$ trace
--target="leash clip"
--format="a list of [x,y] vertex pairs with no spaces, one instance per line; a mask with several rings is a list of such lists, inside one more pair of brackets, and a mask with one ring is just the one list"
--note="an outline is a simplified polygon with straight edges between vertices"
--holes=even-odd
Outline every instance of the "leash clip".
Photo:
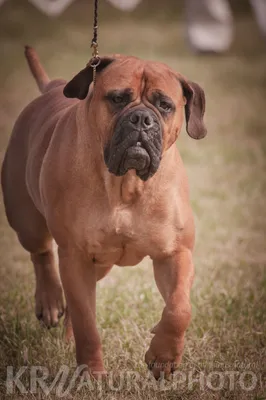
[[95,86],[96,80],[96,70],[98,66],[99,66],[101,61],[98,51],[98,43],[94,41],[92,41],[91,47],[93,48],[92,57],[88,65],[93,68],[93,82]]

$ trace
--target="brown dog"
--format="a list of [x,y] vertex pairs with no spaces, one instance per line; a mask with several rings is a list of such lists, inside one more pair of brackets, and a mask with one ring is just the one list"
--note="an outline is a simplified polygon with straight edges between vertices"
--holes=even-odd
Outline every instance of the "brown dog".
[[107,274],[114,264],[121,266],[138,264],[146,255],[153,260],[155,280],[166,304],[160,321],[154,330],[155,335],[146,354],[146,362],[157,379],[163,371],[167,377],[181,361],[184,343],[184,335],[191,317],[190,292],[193,276],[192,252],[194,243],[194,223],[189,201],[187,177],[175,143],[183,122],[183,109],[185,108],[187,131],[192,138],[199,139],[207,134],[203,122],[205,103],[204,91],[197,84],[190,82],[164,64],[141,60],[137,58],[117,56],[103,58],[97,70],[96,84],[92,89],[92,68],[88,66],[80,72],[68,83],[62,80],[49,81],[33,49],[26,48],[26,56],[42,94],[25,108],[15,124],[2,168],[2,182],[6,212],[9,223],[16,232],[23,247],[30,252],[36,275],[36,314],[48,327],[56,325],[63,312],[62,288],[55,264],[53,238],[58,246],[60,275],[75,335],[77,363],[87,365],[90,373],[104,372],[100,339],[95,322],[95,300],[96,282]]

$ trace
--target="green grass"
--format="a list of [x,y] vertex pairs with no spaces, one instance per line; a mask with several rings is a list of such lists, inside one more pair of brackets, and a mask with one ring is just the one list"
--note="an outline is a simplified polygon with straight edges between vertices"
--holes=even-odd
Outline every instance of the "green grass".
[[[204,86],[207,98],[207,112],[206,119],[209,133],[205,140],[197,142],[187,137],[184,130],[178,144],[188,172],[191,190],[191,199],[197,225],[197,243],[194,258],[196,266],[196,277],[192,292],[193,318],[188,332],[185,352],[180,371],[188,377],[191,372],[194,377],[207,376],[215,371],[253,372],[258,380],[254,390],[249,392],[242,389],[238,378],[232,390],[226,385],[219,391],[211,390],[206,383],[202,386],[196,383],[190,387],[187,383],[155,383],[147,374],[144,357],[152,335],[148,332],[159,319],[163,304],[155,285],[150,260],[145,260],[139,267],[114,269],[106,279],[99,284],[97,314],[104,350],[105,365],[115,378],[115,385],[119,387],[120,375],[135,370],[135,386],[114,391],[107,385],[90,391],[83,389],[66,397],[80,400],[85,398],[128,399],[265,399],[266,319],[266,251],[265,247],[266,217],[265,209],[266,187],[266,164],[265,65],[266,59],[265,44],[261,40],[251,18],[243,15],[237,23],[237,35],[232,50],[223,57],[197,57],[190,53],[183,39],[183,25],[174,18],[175,7],[160,12],[160,4],[153,18],[149,17],[146,5],[131,15],[120,14],[103,2],[100,27],[100,50],[102,54],[120,52],[163,61]],[[0,68],[1,85],[0,104],[0,154],[2,158],[16,117],[20,110],[39,93],[23,59],[23,46],[26,42],[36,47],[51,77],[62,76],[68,78],[84,66],[90,56],[90,10],[86,2],[77,2],[58,20],[49,20],[21,1],[9,0],[0,10],[0,41],[2,52]],[[75,366],[74,347],[62,342],[62,328],[48,331],[41,329],[34,315],[34,275],[28,256],[19,245],[15,236],[7,224],[1,201],[0,226],[0,373],[2,398],[27,399],[56,398],[56,391],[45,397],[44,393],[6,396],[6,366],[13,366],[16,371],[22,365],[48,367],[51,383],[61,365]]]

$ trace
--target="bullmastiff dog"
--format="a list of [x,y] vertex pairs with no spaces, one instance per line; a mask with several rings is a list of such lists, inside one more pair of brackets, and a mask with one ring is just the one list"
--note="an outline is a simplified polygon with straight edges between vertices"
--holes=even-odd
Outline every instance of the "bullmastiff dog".
[[[93,86],[93,69],[88,65],[68,83],[64,80],[49,80],[33,48],[26,47],[25,53],[31,70],[42,94],[27,106],[16,121],[2,166],[2,184],[6,214],[10,225],[15,231],[21,244],[30,254],[36,277],[36,315],[47,327],[56,326],[64,311],[63,291],[67,302],[69,331],[72,323],[78,364],[85,364],[92,375],[105,374],[99,333],[96,328],[95,311],[96,282],[108,274],[114,264],[121,266],[134,266],[147,256],[152,259],[156,283],[165,303],[160,321],[153,330],[154,335],[145,357],[146,362],[156,378],[169,376],[181,362],[185,333],[191,318],[190,291],[194,275],[192,255],[194,243],[194,222],[189,200],[188,180],[176,144],[185,115],[187,133],[194,139],[200,139],[207,135],[203,120],[205,108],[205,96],[201,87],[163,64],[120,55],[102,58],[97,70],[97,80]],[[57,268],[53,240],[58,245],[59,273]]]

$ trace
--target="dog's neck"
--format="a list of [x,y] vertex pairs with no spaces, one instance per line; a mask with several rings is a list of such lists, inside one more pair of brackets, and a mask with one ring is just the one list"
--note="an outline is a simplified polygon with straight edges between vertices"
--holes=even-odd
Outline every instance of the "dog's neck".
[[122,204],[129,205],[134,204],[142,196],[144,189],[144,183],[136,174],[136,170],[129,170],[123,177],[118,177],[108,172],[107,168],[104,165],[103,171],[103,175],[104,183],[110,206],[115,207]]

